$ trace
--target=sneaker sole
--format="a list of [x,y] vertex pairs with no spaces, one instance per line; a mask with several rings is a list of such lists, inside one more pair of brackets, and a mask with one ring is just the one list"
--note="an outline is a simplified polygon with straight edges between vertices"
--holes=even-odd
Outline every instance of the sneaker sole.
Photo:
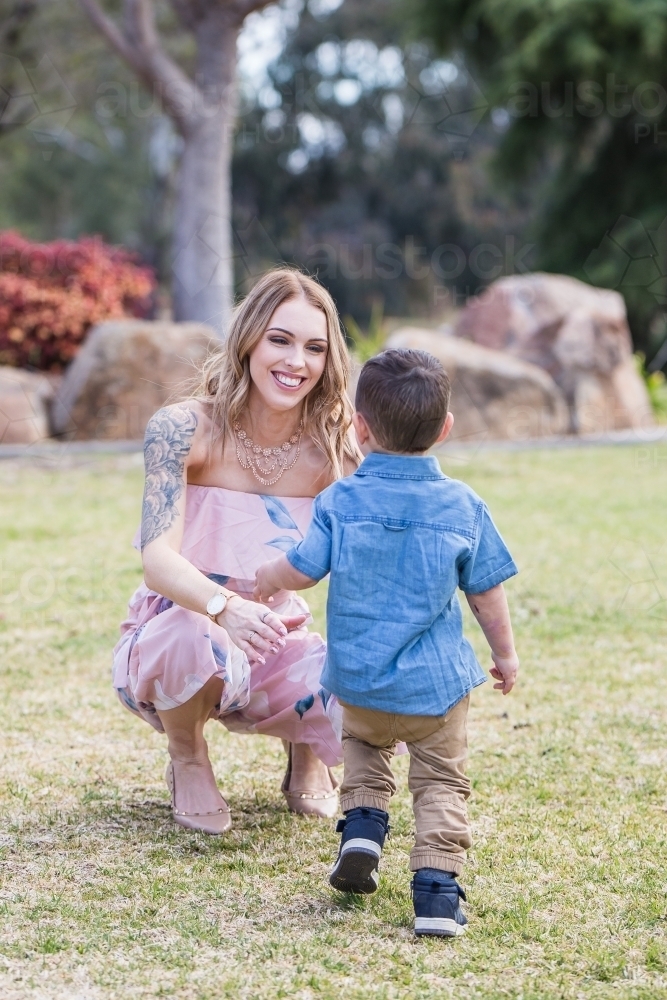
[[330,885],[339,891],[360,894],[372,894],[377,890],[379,879],[377,868],[378,858],[376,854],[361,850],[348,849],[341,854],[329,878]]
[[454,937],[463,935],[466,931],[466,926],[458,923],[456,920],[450,918],[428,917],[422,917],[420,918],[415,918],[414,931],[416,936],[431,936]]

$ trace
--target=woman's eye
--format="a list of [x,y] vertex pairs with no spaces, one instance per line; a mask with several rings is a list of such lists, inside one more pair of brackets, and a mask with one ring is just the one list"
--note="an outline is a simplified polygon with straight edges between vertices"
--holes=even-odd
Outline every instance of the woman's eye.
[[309,345],[308,350],[316,354],[320,354],[324,353],[325,348],[318,345]]
[[282,346],[287,344],[286,338],[277,336],[273,336],[269,338],[271,343],[277,344]]

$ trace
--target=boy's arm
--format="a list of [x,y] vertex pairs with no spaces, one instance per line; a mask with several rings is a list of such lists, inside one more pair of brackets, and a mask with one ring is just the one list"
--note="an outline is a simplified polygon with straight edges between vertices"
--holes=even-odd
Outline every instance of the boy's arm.
[[515,647],[508,605],[502,583],[486,591],[479,593],[466,593],[467,600],[473,614],[479,623],[490,646],[494,665],[490,673],[499,683],[494,684],[494,689],[501,690],[504,695],[508,694],[514,686],[519,666],[519,662]]
[[297,590],[312,587],[329,572],[331,560],[331,524],[328,514],[322,508],[321,493],[313,505],[313,516],[305,537],[286,554],[259,567],[256,574],[256,584],[253,594],[254,598],[260,602],[269,601],[276,592],[282,589]]
[[301,590],[314,586],[318,581],[297,570],[284,554],[276,559],[262,564],[258,569],[256,575],[256,583],[253,593],[254,599],[262,603],[272,600],[275,593],[280,590]]

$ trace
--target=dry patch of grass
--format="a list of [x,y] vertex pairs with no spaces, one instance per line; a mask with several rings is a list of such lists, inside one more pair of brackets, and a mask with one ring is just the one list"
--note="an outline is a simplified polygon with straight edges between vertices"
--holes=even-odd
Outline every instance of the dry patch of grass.
[[[446,470],[471,483],[488,501],[523,571],[509,586],[523,664],[522,684],[505,700],[486,686],[475,693],[471,718],[474,844],[464,882],[469,894],[470,934],[455,943],[413,940],[407,864],[412,825],[403,758],[395,764],[401,780],[378,894],[367,899],[340,898],[325,881],[337,844],[332,825],[288,815],[278,789],[285,761],[278,741],[233,736],[211,723],[208,733],[217,774],[234,811],[235,829],[219,841],[173,828],[162,776],[167,755],[161,737],[121,709],[109,687],[110,652],[127,597],[140,578],[139,558],[129,545],[139,508],[142,473],[134,458],[103,458],[53,468],[17,463],[0,465],[0,655],[2,770],[0,780],[0,994],[4,1000],[145,997],[212,998],[444,998],[655,998],[667,995],[667,749],[667,670],[667,542],[663,504],[667,489],[667,449],[620,449],[485,455]],[[323,628],[323,589],[313,602]]]

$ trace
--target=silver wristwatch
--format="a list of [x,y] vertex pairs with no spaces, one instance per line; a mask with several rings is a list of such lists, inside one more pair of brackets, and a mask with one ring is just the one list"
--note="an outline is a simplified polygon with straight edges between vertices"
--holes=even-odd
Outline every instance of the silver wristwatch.
[[230,599],[230,597],[221,592],[219,592],[212,597],[208,602],[206,608],[206,614],[214,623],[218,624],[217,620],[217,616],[221,614],[225,609]]

